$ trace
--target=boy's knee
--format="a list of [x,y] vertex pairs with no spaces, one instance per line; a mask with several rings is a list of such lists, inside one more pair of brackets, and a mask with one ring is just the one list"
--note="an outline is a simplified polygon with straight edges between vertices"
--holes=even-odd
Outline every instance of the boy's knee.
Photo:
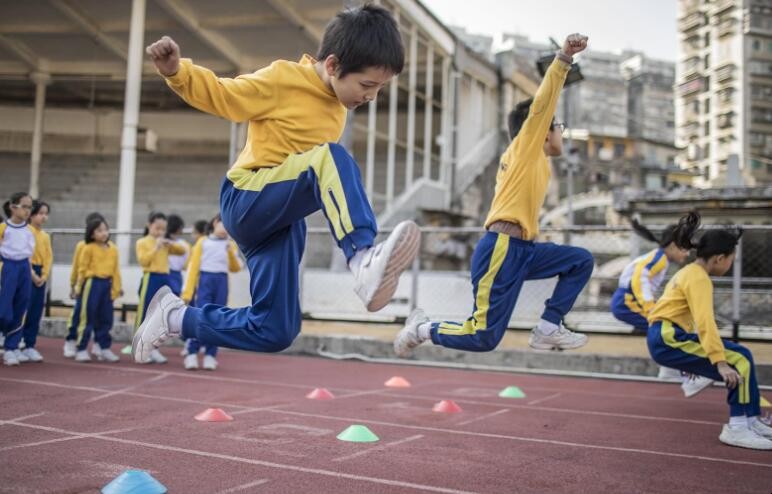
[[487,328],[486,330],[478,331],[474,351],[485,352],[494,350],[500,342],[503,336],[503,331],[499,334],[491,328]]
[[286,334],[281,334],[273,338],[268,343],[264,349],[264,351],[271,353],[277,353],[282,351],[290,347],[294,340],[294,336]]
[[577,247],[577,256],[579,260],[579,264],[585,269],[589,269],[591,270],[594,266],[594,259],[591,253],[586,249]]
[[747,348],[743,346],[739,346],[735,351],[740,354],[745,358],[752,364],[753,364],[753,357],[751,351]]

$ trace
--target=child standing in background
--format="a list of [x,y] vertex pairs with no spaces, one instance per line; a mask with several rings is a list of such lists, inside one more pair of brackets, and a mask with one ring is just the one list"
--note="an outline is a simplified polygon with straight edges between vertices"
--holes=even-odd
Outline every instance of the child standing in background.
[[81,249],[77,284],[79,299],[81,303],[77,336],[77,346],[75,360],[79,362],[89,362],[91,359],[86,349],[92,332],[95,340],[91,352],[99,361],[118,362],[120,358],[109,349],[112,343],[110,334],[113,324],[113,301],[122,295],[119,256],[117,246],[109,241],[110,236],[109,227],[103,219],[95,219],[86,227],[85,244]]
[[180,255],[169,254],[169,287],[175,295],[180,296],[182,291],[183,283],[182,271],[186,270],[187,263],[188,263],[191,246],[182,236],[184,227],[184,222],[180,216],[172,214],[168,218],[167,232],[166,237],[174,243],[185,248],[185,253]]
[[[182,297],[185,302],[196,307],[203,307],[207,304],[214,304],[226,306],[228,298],[228,272],[234,273],[240,271],[242,267],[237,254],[237,246],[228,236],[219,214],[210,222],[209,235],[198,240],[193,248],[188,271],[188,275]],[[198,369],[198,352],[201,345],[197,339],[189,337],[186,341],[187,354],[184,361],[184,367],[188,370]],[[215,345],[207,345],[203,361],[203,368],[207,370],[215,370],[218,364],[215,357],[219,348]]]
[[[746,347],[721,338],[715,320],[713,305],[713,284],[709,276],[723,276],[732,268],[736,246],[741,234],[723,230],[709,230],[695,244],[697,259],[677,272],[667,284],[664,292],[649,315],[650,326],[647,336],[648,348],[653,359],[661,365],[724,382],[728,388],[729,422],[723,426],[718,440],[728,445],[759,450],[772,450],[772,428],[760,420],[760,397],[753,356]],[[699,215],[690,212],[683,238],[692,246],[690,239],[699,226]]]
[[22,334],[22,322],[29,305],[32,282],[30,260],[35,250],[35,235],[27,223],[32,207],[32,199],[27,193],[19,192],[12,195],[10,200],[3,203],[3,210],[7,218],[0,226],[0,259],[2,266],[0,273],[0,331],[5,336],[3,361],[6,366],[15,366],[22,362],[28,362],[29,358],[18,349]]
[[29,223],[35,238],[35,250],[31,259],[32,269],[32,284],[29,305],[22,330],[25,348],[22,352],[31,362],[43,362],[43,357],[35,348],[38,333],[45,303],[47,285],[53,261],[53,256],[50,235],[41,229],[47,221],[50,208],[48,204],[39,200],[33,200]]
[[[149,216],[147,225],[145,229],[145,236],[136,242],[136,252],[137,260],[143,271],[143,275],[139,290],[139,297],[138,308],[135,321],[135,331],[140,326],[148,312],[150,301],[158,290],[165,286],[169,287],[169,254],[180,255],[185,254],[185,249],[164,237],[167,229],[167,217],[161,212],[152,212]],[[168,362],[158,349],[154,348],[145,362],[150,362],[162,364]]]
[[[78,294],[77,284],[79,268],[79,261],[81,250],[85,245],[85,241],[82,239],[77,242],[74,251],[72,261],[70,277],[70,298],[75,301],[68,323],[68,333],[65,339],[63,350],[63,356],[66,358],[75,358],[77,351],[77,329],[80,323],[80,298]],[[85,222],[86,228],[92,221],[99,220],[104,220],[103,215],[97,212],[93,212],[87,215]]]

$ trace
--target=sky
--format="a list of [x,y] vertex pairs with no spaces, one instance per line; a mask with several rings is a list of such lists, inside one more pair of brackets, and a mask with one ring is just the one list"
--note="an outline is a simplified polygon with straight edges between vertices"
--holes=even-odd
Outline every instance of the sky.
[[505,32],[527,35],[531,40],[547,42],[551,35],[561,44],[567,34],[578,32],[588,35],[590,48],[600,51],[620,52],[625,49],[640,51],[653,58],[664,60],[675,61],[677,54],[677,31],[676,20],[677,0],[471,0],[420,0],[441,20],[447,24],[464,27],[470,33],[492,35],[496,41]]

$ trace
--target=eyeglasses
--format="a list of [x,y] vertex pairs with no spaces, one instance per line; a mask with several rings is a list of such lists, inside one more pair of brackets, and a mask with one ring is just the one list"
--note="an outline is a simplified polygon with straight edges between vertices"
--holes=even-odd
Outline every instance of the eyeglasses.
[[29,210],[33,209],[31,205],[11,205],[12,208],[19,208]]
[[559,122],[553,122],[550,127],[551,132],[557,128],[561,134],[562,135],[565,131],[567,127],[565,123]]

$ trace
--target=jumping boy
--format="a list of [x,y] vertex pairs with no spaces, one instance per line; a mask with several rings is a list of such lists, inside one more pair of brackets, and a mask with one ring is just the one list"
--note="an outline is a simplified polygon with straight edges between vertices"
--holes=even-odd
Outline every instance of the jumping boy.
[[216,77],[211,71],[180,57],[180,47],[167,36],[147,47],[147,52],[170,87],[194,108],[237,122],[248,122],[248,142],[221,184],[220,207],[224,225],[245,256],[250,273],[251,307],[232,309],[212,304],[199,308],[188,307],[167,289],[160,289],[149,305],[147,316],[133,338],[134,360],[146,361],[153,348],[172,336],[197,339],[204,346],[214,345],[260,352],[278,352],[288,347],[300,331],[301,314],[298,295],[299,269],[306,237],[305,217],[320,209],[325,213],[331,233],[346,257],[356,282],[355,289],[369,311],[378,311],[391,300],[401,272],[410,265],[419,249],[420,231],[413,221],[400,223],[383,243],[373,246],[377,230],[376,220],[363,188],[357,163],[337,142],[342,134],[348,111],[375,99],[380,89],[403,70],[404,50],[397,24],[389,12],[381,7],[369,5],[340,12],[327,26],[316,59],[305,54],[298,63],[280,60],[263,69],[233,79]]
[[524,281],[558,276],[558,281],[551,298],[547,300],[541,320],[530,336],[529,345],[537,349],[574,349],[586,344],[587,336],[565,329],[561,323],[591,275],[594,263],[590,252],[580,248],[532,241],[538,234],[538,219],[551,173],[547,157],[562,155],[562,126],[553,119],[559,96],[572,62],[572,56],[586,49],[587,37],[573,33],[567,39],[546,73],[534,98],[519,103],[509,116],[509,134],[512,141],[501,158],[493,202],[485,224],[487,232],[478,243],[473,255],[471,272],[474,298],[473,315],[463,323],[431,321],[420,308],[413,311],[394,341],[395,353],[401,357],[407,356],[411,349],[428,340],[446,347],[471,351],[491,351],[498,345],[507,327]]

